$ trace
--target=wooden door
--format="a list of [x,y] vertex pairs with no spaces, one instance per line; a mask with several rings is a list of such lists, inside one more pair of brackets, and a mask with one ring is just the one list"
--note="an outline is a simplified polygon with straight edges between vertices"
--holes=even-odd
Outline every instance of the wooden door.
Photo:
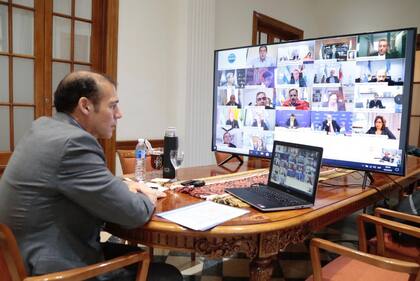
[[[54,113],[53,100],[53,93],[58,83],[65,75],[74,70],[94,70],[105,73],[116,80],[116,63],[118,19],[118,0],[10,0],[6,1],[0,0],[0,173],[6,164],[17,143],[30,126],[33,120],[44,115],[50,116]],[[111,141],[101,141],[108,159],[108,167],[113,171],[115,167],[115,135]]]

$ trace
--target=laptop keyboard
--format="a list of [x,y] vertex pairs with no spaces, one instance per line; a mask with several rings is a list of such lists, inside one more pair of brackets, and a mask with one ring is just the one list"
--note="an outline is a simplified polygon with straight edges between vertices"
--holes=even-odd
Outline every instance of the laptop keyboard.
[[259,187],[239,188],[234,191],[239,192],[237,191],[242,190],[238,193],[240,193],[246,196],[245,194],[252,196],[252,195],[256,195],[260,196],[269,201],[278,203],[279,204],[283,206],[291,206],[295,205],[304,204],[304,200],[299,200],[296,198],[290,195],[285,192],[280,193],[263,186],[257,186]]

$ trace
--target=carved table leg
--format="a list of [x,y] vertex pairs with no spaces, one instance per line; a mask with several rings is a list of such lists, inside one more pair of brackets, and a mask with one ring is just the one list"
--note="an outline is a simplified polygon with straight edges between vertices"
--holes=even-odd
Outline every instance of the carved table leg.
[[273,258],[270,257],[266,258],[256,258],[251,261],[250,266],[250,280],[253,281],[266,281],[271,280],[272,273],[273,271],[273,266],[272,259]]

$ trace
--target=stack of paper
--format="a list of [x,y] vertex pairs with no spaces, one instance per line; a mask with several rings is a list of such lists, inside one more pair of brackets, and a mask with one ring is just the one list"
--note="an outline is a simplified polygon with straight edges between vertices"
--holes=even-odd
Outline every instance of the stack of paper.
[[217,225],[229,220],[240,216],[249,212],[248,210],[241,209],[232,207],[225,205],[219,204],[209,201],[205,201],[190,205],[184,207],[161,213],[157,214],[159,216],[166,219],[191,229],[195,230],[204,231],[209,229]]

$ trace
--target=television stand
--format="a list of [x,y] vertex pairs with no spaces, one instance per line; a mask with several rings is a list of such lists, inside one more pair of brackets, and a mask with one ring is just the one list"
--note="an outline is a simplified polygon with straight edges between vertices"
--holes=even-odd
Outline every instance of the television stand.
[[367,185],[367,180],[369,177],[369,185],[373,183],[374,181],[374,180],[373,176],[371,172],[365,171],[363,177],[362,186],[362,190],[365,190]]
[[243,164],[243,160],[240,158],[238,154],[229,154],[231,155],[222,161],[223,162],[218,163],[218,166],[222,166],[229,161],[236,158],[239,162],[239,166],[241,166]]

